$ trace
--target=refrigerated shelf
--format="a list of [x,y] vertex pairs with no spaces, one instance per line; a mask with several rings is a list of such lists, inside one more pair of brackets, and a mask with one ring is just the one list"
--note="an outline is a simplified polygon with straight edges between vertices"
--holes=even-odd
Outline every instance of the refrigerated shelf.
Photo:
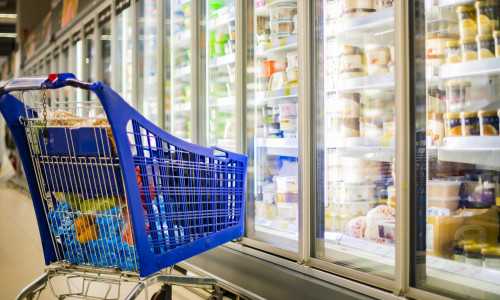
[[346,43],[350,45],[363,47],[367,43],[375,37],[377,38],[377,43],[389,43],[392,39],[392,35],[394,31],[394,8],[392,7],[377,11],[340,23],[339,28],[332,34],[327,36],[327,38],[336,37],[339,42]]
[[483,75],[500,75],[500,57],[495,57],[491,58],[471,61],[460,63],[447,64],[443,65],[439,68],[439,79],[450,79],[454,78],[463,77]]
[[439,0],[439,6],[442,7],[460,6],[461,5],[473,4],[477,1],[471,0]]
[[290,138],[257,138],[256,143],[256,147],[264,147],[268,149],[268,154],[273,155],[293,157],[298,157],[298,139]]
[[179,68],[174,76],[174,79],[180,79],[184,77],[187,77],[187,79],[191,79],[186,75],[190,75],[191,71],[191,67],[189,66],[184,66],[186,67]]
[[[263,92],[257,92],[255,93],[255,97],[256,101],[255,101],[254,105],[265,105],[276,106],[278,105],[280,101],[297,101],[298,99],[298,95],[296,94],[279,96],[273,97],[269,97],[269,93],[270,92],[267,91]],[[283,94],[285,94],[284,91],[283,89]],[[279,94],[282,92],[278,93]]]
[[217,57],[211,60],[210,66],[211,68],[215,67],[219,67],[227,65],[230,65],[235,63],[235,54],[233,53],[234,54],[224,55],[226,56]]
[[336,89],[338,91],[358,90],[363,89],[387,89],[394,88],[395,84],[395,76],[393,72],[384,74],[369,76],[347,79],[340,80]]
[[337,149],[339,155],[341,156],[348,157],[357,158],[376,161],[389,162],[393,162],[395,157],[395,147],[385,147],[363,146],[353,146],[351,147],[343,147],[331,148],[333,149]]
[[225,17],[217,22],[215,22],[211,24],[209,24],[208,29],[210,31],[222,28],[225,26],[229,26],[229,24],[235,20],[234,13],[233,15],[229,17]]
[[444,146],[438,147],[438,157],[440,160],[456,162],[476,164],[493,166],[494,167],[500,167],[500,136],[468,136],[466,137],[450,137],[444,139]]
[[179,104],[174,104],[173,106],[173,110],[176,112],[186,112],[191,111],[191,103],[183,103]]
[[236,101],[235,97],[225,97],[223,98],[216,98],[212,99],[212,103],[214,103],[209,106],[213,107],[231,107],[235,106]]

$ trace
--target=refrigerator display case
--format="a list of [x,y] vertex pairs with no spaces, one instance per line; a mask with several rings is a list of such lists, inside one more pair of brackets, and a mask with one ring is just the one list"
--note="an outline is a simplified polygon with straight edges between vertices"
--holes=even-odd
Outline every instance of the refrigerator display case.
[[142,103],[142,110],[145,117],[155,124],[159,124],[159,111],[157,94],[158,90],[157,47],[157,29],[158,13],[155,0],[142,0],[138,2],[139,8],[139,18],[138,22],[139,42],[139,99]]
[[[84,25],[84,49],[83,53],[84,57],[83,66],[83,77],[85,81],[89,82],[93,82],[97,81],[96,62],[96,56],[97,54],[95,40],[95,23],[93,19]],[[84,98],[89,101],[97,99],[95,95],[91,92],[87,91],[88,92],[84,92]]]
[[116,13],[117,42],[116,53],[116,63],[113,65],[116,66],[116,73],[114,70],[114,82],[115,89],[129,104],[133,104],[133,60],[133,52],[134,36],[132,32],[133,28],[133,12],[130,6],[130,2],[124,1]]
[[317,58],[318,82],[313,87],[316,91],[317,132],[316,143],[319,154],[316,187],[316,249],[314,254],[316,258],[393,280],[395,275],[396,207],[394,165],[395,161],[396,109],[395,105],[394,34],[394,9],[391,1],[323,1],[323,16],[316,18],[317,36],[323,39]]
[[499,222],[500,188],[500,141],[499,130],[500,86],[499,17],[500,7],[498,1],[440,1],[425,1],[425,58],[426,92],[426,103],[422,103],[416,108],[426,112],[420,115],[421,125],[417,130],[417,141],[426,145],[425,182],[417,181],[417,191],[423,197],[417,198],[418,211],[425,216],[417,226],[426,240],[417,244],[426,261],[422,268],[417,268],[416,286],[455,298],[480,299],[500,299],[500,255]]
[[235,71],[236,71],[235,57],[236,51],[235,1],[231,0],[206,0],[206,49],[207,73],[206,77],[207,113],[207,144],[210,146],[216,146],[231,151],[236,151],[236,95]]
[[107,7],[107,8],[100,12],[98,16],[99,30],[99,41],[100,45],[98,45],[100,52],[100,57],[99,80],[106,84],[106,85],[111,86],[111,21],[111,7]]
[[250,131],[253,135],[253,156],[250,160],[254,164],[253,184],[250,198],[254,205],[248,217],[251,221],[248,230],[248,237],[253,239],[295,252],[298,247],[298,215],[299,211],[298,152],[298,59],[297,34],[299,30],[297,19],[297,1],[255,1],[254,8],[253,45],[248,45],[249,53],[253,54],[253,99],[248,99],[253,108],[253,124],[247,125],[255,127]]
[[170,54],[170,68],[171,76],[170,89],[169,93],[171,98],[171,130],[174,135],[187,141],[191,141],[192,106],[191,89],[191,24],[191,0],[177,0],[171,2],[170,18],[172,22],[170,29],[170,35],[172,39]]

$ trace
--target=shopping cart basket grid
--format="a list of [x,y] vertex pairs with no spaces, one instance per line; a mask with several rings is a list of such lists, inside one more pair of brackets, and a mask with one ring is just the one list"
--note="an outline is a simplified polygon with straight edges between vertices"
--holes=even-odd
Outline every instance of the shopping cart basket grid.
[[[138,113],[117,94],[102,83],[87,84],[77,81],[72,74],[60,74],[50,79],[42,77],[26,78],[15,80],[0,88],[0,110],[4,116],[17,144],[29,184],[39,228],[46,263],[70,264],[91,269],[129,270],[145,276],[243,235],[245,185],[247,157],[216,148],[207,148],[185,142],[160,129]],[[99,101],[64,103],[65,92],[60,92],[57,99],[47,99],[49,116],[31,91],[28,97],[35,99],[31,108],[7,92],[61,88],[68,85],[88,89],[96,94]],[[77,223],[89,230],[82,234],[77,227]],[[106,116],[99,116],[98,112],[105,112]]]

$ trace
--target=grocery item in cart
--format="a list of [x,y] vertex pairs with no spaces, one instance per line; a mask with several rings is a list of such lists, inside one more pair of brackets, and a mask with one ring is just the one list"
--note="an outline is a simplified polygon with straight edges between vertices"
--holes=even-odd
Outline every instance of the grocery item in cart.
[[494,39],[492,35],[479,35],[476,37],[478,52],[478,58],[481,59],[485,59],[495,57],[495,44]]
[[460,40],[462,55],[462,61],[464,62],[476,60],[478,59],[478,47],[475,38],[468,38]]
[[460,35],[462,39],[466,39],[473,38],[477,35],[478,32],[476,20],[476,12],[474,6],[459,6],[457,9],[457,15],[458,15]]
[[491,34],[494,30],[498,30],[499,26],[499,11],[498,2],[494,1],[477,1],[475,4],[476,9],[477,21],[478,32],[480,35]]
[[478,113],[480,129],[480,135],[483,136],[495,136],[499,135],[499,119],[498,112],[496,111],[481,110]]
[[456,40],[446,42],[445,51],[446,63],[457,63],[461,62],[462,58],[461,50],[460,46],[460,42]]
[[460,114],[462,126],[462,135],[465,136],[475,136],[480,134],[479,124],[479,120],[477,112],[461,112]]

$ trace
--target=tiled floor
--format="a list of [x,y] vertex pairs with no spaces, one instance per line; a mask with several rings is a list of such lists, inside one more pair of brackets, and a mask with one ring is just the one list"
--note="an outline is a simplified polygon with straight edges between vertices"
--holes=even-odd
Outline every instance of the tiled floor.
[[[21,190],[10,183],[0,183],[0,299],[12,299],[26,286],[41,275],[44,271],[43,254],[33,207],[29,194],[25,191]],[[188,290],[174,285],[173,295],[173,299],[206,299],[209,295],[206,291],[198,289],[194,290]],[[48,287],[41,295],[39,299],[56,299],[51,293]],[[134,286],[130,284],[126,284],[122,286],[122,297],[128,294],[128,289]],[[66,285],[66,281],[59,281],[54,282],[55,289],[61,288]],[[104,288],[96,285],[91,288],[93,292],[97,293],[102,296],[101,290]],[[150,288],[149,297],[159,288],[159,284]],[[137,299],[144,299],[144,296]]]

